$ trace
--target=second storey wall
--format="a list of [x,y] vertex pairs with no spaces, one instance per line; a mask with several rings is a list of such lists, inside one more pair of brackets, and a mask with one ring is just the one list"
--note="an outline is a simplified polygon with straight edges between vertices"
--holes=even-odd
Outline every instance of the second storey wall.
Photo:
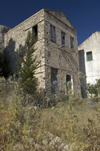
[[38,66],[40,66],[36,71],[36,76],[38,77],[39,81],[39,85],[44,88],[45,86],[45,82],[44,78],[45,74],[45,70],[44,63],[45,65],[44,50],[44,12],[42,9],[41,11],[32,16],[14,28],[8,32],[5,36],[5,47],[7,47],[7,49],[10,53],[11,61],[11,68],[13,75],[16,71],[16,65],[17,67],[16,61],[18,54],[19,51],[23,48],[25,48],[25,42],[27,35],[29,31],[32,33],[32,29],[36,24],[37,26],[37,35],[38,39],[34,46],[35,50],[36,48],[35,55],[37,56],[37,60],[40,61],[40,65]]
[[[68,52],[72,55],[71,62],[73,62],[73,60],[74,59],[77,64],[77,69],[79,65],[78,62],[78,53],[77,40],[77,36],[76,31],[72,29],[63,23],[58,20],[53,16],[47,13],[45,13],[45,25],[44,23],[45,29],[45,53],[46,75],[45,75],[47,82],[46,80],[47,86],[47,87],[51,85],[51,68],[55,68],[58,69],[59,81],[59,86],[61,89],[65,89],[66,85],[66,74],[69,73],[71,74],[74,81],[78,81],[77,76],[76,72],[75,74],[69,62],[70,61],[65,60],[66,56],[64,56],[62,52],[63,52],[61,42],[61,32],[64,32],[66,37],[65,38],[65,51],[63,51],[67,54],[65,55],[69,55]],[[50,27],[52,24],[55,28],[56,34],[56,42],[52,42],[51,37]],[[74,48],[71,48],[70,41],[70,37],[73,37],[74,39]],[[78,74],[78,71],[77,72]]]

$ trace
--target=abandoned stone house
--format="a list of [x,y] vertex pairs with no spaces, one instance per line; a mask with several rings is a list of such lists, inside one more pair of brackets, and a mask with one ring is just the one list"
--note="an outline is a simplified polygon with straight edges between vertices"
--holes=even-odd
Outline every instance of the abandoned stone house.
[[61,92],[67,93],[67,84],[70,80],[72,83],[71,87],[74,91],[74,87],[79,83],[78,76],[79,65],[78,60],[78,54],[77,37],[77,33],[75,29],[68,19],[66,17],[62,11],[58,11],[52,10],[43,9],[38,12],[15,27],[7,32],[4,37],[4,47],[6,47],[10,53],[12,59],[11,66],[13,73],[16,71],[16,58],[18,51],[24,47],[25,45],[25,40],[27,36],[28,31],[32,31],[31,32],[35,39],[35,37],[37,37],[37,41],[34,46],[36,50],[37,61],[38,60],[40,60],[40,66],[36,71],[36,76],[38,77],[39,83],[39,88],[45,89],[48,92],[55,92],[56,88]]

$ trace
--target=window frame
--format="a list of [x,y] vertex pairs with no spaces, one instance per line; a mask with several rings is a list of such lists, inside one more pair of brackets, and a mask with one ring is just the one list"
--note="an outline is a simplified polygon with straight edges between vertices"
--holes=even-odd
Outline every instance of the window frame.
[[[65,47],[66,41],[66,33],[62,31],[61,32],[61,47]],[[63,35],[64,37],[64,45],[63,42]]]
[[[37,42],[38,38],[38,24],[37,24],[33,26],[32,29],[32,36],[33,40],[36,40]],[[36,31],[36,32],[33,31],[37,30]],[[35,30],[35,28],[36,28],[36,29]],[[35,33],[35,34],[34,35],[34,33]]]
[[51,41],[56,43],[56,27],[51,24],[50,25],[50,39]]
[[57,77],[58,73],[58,68],[55,68],[51,67],[51,92],[54,93],[56,92],[56,88],[58,87],[58,81]]
[[70,47],[73,48],[74,48],[74,39],[71,35],[70,40]]
[[90,52],[86,52],[86,57],[87,61],[92,61],[93,60],[93,56],[92,51],[88,51]]

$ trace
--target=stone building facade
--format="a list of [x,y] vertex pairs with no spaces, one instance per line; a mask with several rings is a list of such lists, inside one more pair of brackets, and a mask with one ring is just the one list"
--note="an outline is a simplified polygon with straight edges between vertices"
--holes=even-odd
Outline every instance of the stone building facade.
[[15,72],[16,61],[17,52],[25,46],[25,40],[29,31],[31,31],[33,36],[37,37],[37,41],[34,46],[36,50],[36,52],[37,60],[41,60],[40,66],[36,71],[36,76],[38,77],[39,81],[39,88],[45,89],[48,92],[55,92],[57,88],[60,92],[62,92],[66,93],[67,91],[67,84],[70,80],[72,83],[72,90],[79,83],[78,76],[79,65],[78,60],[78,54],[77,37],[77,33],[75,29],[70,22],[66,17],[63,12],[59,11],[43,9],[38,12],[9,31],[5,34],[5,40],[4,38],[5,43],[5,47],[11,52],[12,60],[11,66],[13,71]]

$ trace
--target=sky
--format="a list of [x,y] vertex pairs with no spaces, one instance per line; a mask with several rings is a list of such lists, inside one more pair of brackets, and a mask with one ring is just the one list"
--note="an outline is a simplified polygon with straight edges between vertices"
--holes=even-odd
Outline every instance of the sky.
[[54,10],[63,11],[66,16],[77,31],[78,45],[79,45],[83,42],[90,36],[91,36],[93,32],[98,31],[100,31],[100,0],[0,0],[0,25],[4,25],[9,27],[12,28],[16,26],[26,19],[33,15],[35,13],[42,9],[50,9]]

